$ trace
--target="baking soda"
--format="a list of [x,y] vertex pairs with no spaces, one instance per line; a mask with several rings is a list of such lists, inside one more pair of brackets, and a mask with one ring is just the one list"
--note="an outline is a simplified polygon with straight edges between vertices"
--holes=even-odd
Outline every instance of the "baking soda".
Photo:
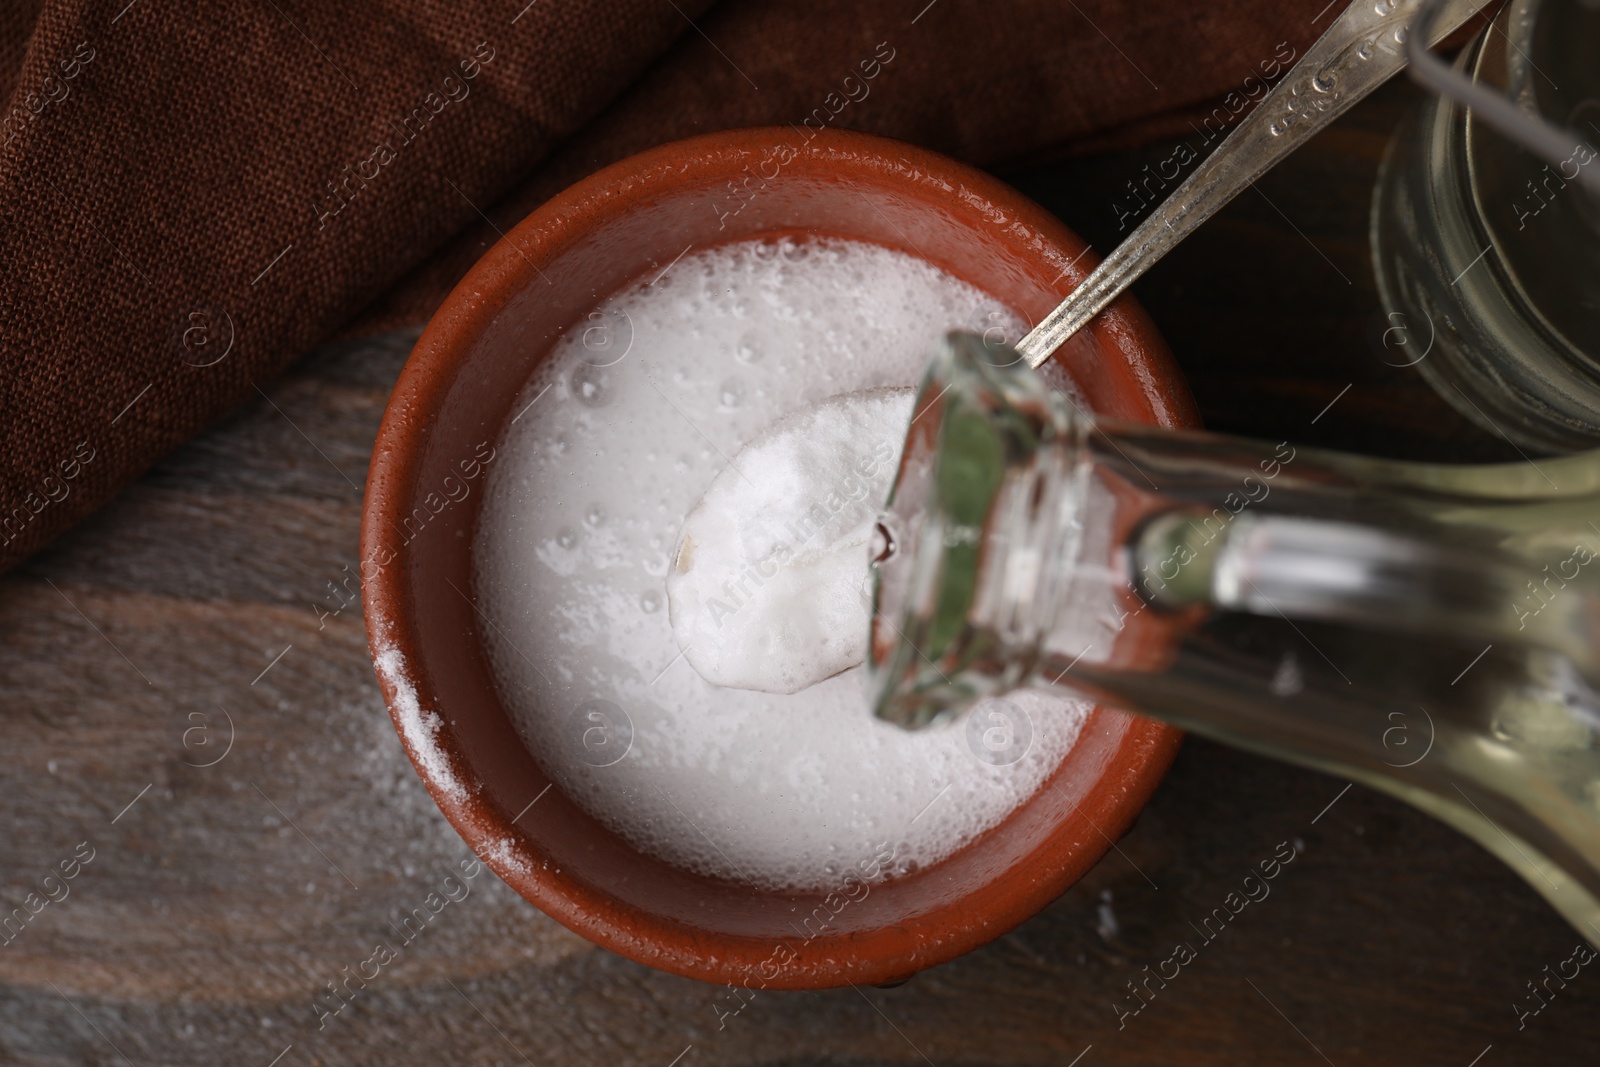
[[[524,388],[490,474],[476,541],[476,592],[489,620],[482,633],[506,705],[530,750],[572,799],[636,847],[686,869],[775,890],[825,887],[886,843],[894,848],[891,875],[934,864],[994,825],[1035,791],[1072,747],[1089,705],[1042,693],[1018,692],[948,726],[910,734],[869,715],[860,666],[837,670],[863,647],[867,614],[858,593],[866,576],[865,518],[882,504],[910,415],[911,393],[939,336],[948,329],[993,330],[1015,342],[1024,325],[995,299],[920,259],[861,242],[783,239],[742,242],[689,253],[654,281],[625,288],[568,332]],[[767,571],[768,599],[747,575],[739,604],[715,595],[750,564]],[[667,588],[698,572],[694,607],[669,612]],[[699,526],[716,552],[698,552],[681,572],[683,536]],[[719,623],[725,640],[697,650],[695,634]],[[751,480],[743,481],[734,459],[754,441]],[[789,559],[775,570],[776,545],[787,538]],[[799,537],[786,525],[798,514],[811,518]],[[816,614],[785,619],[797,602]]]
[[673,634],[687,661],[704,679],[717,685],[791,695],[864,661],[870,617],[870,587],[864,561],[877,514],[889,494],[916,394],[908,387],[843,393],[780,418],[745,446],[721,472],[684,522],[666,584]]

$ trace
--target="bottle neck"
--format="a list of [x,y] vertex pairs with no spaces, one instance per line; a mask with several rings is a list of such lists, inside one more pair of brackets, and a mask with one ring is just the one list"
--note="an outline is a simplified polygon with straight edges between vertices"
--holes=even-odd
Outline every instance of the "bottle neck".
[[[1600,529],[1587,516],[1600,517],[1600,462],[1587,456],[1512,467],[1440,468],[1114,422],[1093,422],[1078,415],[1049,449],[1063,454],[1057,466],[1072,467],[1076,498],[1069,513],[1039,518],[1083,531],[1053,565],[1110,605],[1114,630],[1147,611],[1165,621],[1140,620],[1140,639],[1106,637],[1103,644],[1131,650],[1165,647],[1142,630],[1181,629],[1195,618],[1228,612],[1481,648],[1492,645],[1560,656],[1592,684],[1600,683],[1600,542]],[[1071,646],[1083,628],[1082,612],[1040,604],[1042,651],[1053,657],[1083,652]],[[997,522],[989,531],[991,548],[1004,554],[1010,538]]]
[[953,335],[929,372],[883,529],[895,549],[878,567],[872,662],[878,714],[903,723],[922,722],[1021,685],[1059,687],[1266,754],[1356,778],[1406,799],[1468,833],[1520,871],[1576,924],[1600,922],[1600,633],[1600,527],[1600,454],[1516,467],[1448,468],[1403,464],[1209,435],[1091,420],[982,342]]

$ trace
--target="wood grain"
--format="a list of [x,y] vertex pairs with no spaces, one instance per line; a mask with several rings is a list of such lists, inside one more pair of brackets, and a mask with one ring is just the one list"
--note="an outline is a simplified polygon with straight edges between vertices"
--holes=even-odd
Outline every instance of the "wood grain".
[[[1193,740],[1121,848],[1041,915],[988,947],[893,989],[761,995],[719,1031],[717,989],[643,969],[568,934],[484,873],[433,918],[344,1011],[320,1024],[312,998],[370,952],[470,854],[437,813],[400,752],[373,682],[357,605],[341,606],[342,568],[355,566],[361,478],[387,393],[413,338],[396,334],[326,349],[266,388],[264,397],[174,455],[82,528],[0,583],[0,900],[27,915],[0,945],[0,1062],[26,1064],[684,1064],[1378,1064],[1565,1064],[1593,1054],[1600,975],[1583,972],[1520,1031],[1513,1005],[1578,939],[1527,887],[1471,843],[1397,803],[1345,783]],[[1212,221],[1137,288],[1174,347],[1212,428],[1385,454],[1449,460],[1505,459],[1510,449],[1457,417],[1411,372],[1385,366],[1368,335],[1375,307],[1364,239],[1368,191],[1387,132],[1412,91],[1396,85],[1364,105]],[[1103,249],[1117,238],[1112,202],[1125,180],[1168,151],[1162,146],[1010,176]],[[1270,889],[1209,942],[1194,927],[1283,841],[1300,850]],[[1120,1027],[1115,1004],[1181,941],[1197,956]],[[44,881],[86,841],[94,856],[69,882]]]

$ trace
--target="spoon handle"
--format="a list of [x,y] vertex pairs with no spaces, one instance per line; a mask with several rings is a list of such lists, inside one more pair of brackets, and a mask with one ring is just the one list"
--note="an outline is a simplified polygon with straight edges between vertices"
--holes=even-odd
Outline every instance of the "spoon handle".
[[[1423,0],[1355,0],[1235,130],[1107,258],[1016,346],[1035,368],[1182,240],[1268,170],[1406,65],[1405,35]],[[1447,0],[1434,6],[1432,46],[1484,7],[1484,0]]]

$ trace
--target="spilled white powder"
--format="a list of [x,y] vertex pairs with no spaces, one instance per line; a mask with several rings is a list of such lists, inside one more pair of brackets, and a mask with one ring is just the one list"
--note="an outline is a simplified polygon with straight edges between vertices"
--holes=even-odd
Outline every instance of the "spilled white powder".
[[871,591],[864,561],[877,514],[889,495],[916,394],[910,387],[839,394],[776,421],[742,449],[718,475],[684,523],[666,582],[671,629],[686,659],[703,678],[719,686],[792,694],[865,661]]
[[379,674],[395,694],[395,707],[399,714],[399,731],[411,751],[422,764],[429,779],[453,799],[460,801],[466,798],[467,790],[454,774],[444,750],[437,739],[444,722],[437,712],[422,707],[417,692],[410,679],[404,656],[396,646],[381,642],[374,651],[374,661]]
[[[492,624],[483,633],[506,704],[531,751],[573,800],[637,847],[693,871],[773,888],[827,887],[885,842],[895,849],[890,874],[934,864],[993,825],[1034,792],[1072,746],[1088,706],[1040,693],[1017,693],[946,727],[910,734],[870,716],[859,666],[788,695],[714,686],[685,661],[667,613],[665,583],[687,517],[733,457],[777,420],[841,393],[917,384],[937,338],[949,328],[998,329],[1015,341],[1023,330],[1015,315],[987,295],[915,257],[840,239],[735,243],[686,255],[657,281],[622,290],[569,332],[526,385],[489,476],[475,547],[477,593]],[[855,461],[877,442],[851,441]]]

